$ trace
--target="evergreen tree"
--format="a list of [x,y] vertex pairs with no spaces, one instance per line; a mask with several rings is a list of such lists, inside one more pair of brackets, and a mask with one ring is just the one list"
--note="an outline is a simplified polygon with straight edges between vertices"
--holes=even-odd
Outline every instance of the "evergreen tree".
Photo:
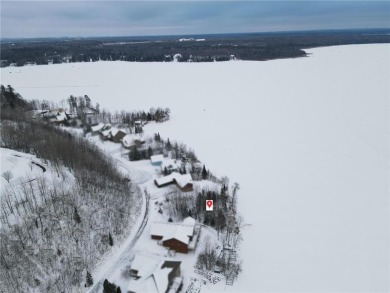
[[0,93],[1,99],[1,109],[8,108],[16,108],[21,107],[19,108],[27,107],[28,105],[26,101],[22,99],[22,98],[19,94],[15,92],[13,88],[9,85],[8,85],[6,89],[2,84],[1,87]]
[[121,290],[119,286],[118,285],[116,292],[117,293],[121,293]]
[[87,271],[86,278],[86,283],[87,287],[88,287],[92,286],[93,282],[93,278],[89,271]]
[[116,285],[111,283],[106,279],[105,280],[103,284],[103,293],[116,293],[117,291],[117,287]]
[[172,146],[170,142],[169,138],[167,139],[166,148],[169,152],[170,151],[172,150]]
[[226,188],[224,184],[223,184],[221,188],[221,192],[220,192],[222,197],[226,195]]
[[148,154],[149,158],[153,155],[153,151],[150,145],[148,148]]
[[136,146],[132,147],[130,152],[129,155],[129,160],[132,161],[137,161],[141,159],[141,155],[137,148],[135,147]]
[[208,172],[206,170],[205,165],[203,165],[202,175],[202,179],[205,180],[208,178]]
[[80,224],[81,222],[81,218],[76,207],[74,207],[74,219],[77,224]]
[[112,246],[113,246],[113,239],[111,233],[109,233],[109,245]]
[[105,279],[103,285],[103,292],[106,293],[111,293],[111,288],[110,284],[111,285],[107,279]]
[[176,160],[179,159],[179,154],[180,156],[179,151],[179,147],[177,142],[176,141],[173,147],[173,149],[175,154],[175,158]]
[[163,172],[164,176],[170,175],[169,174],[167,167],[164,167],[164,171]]

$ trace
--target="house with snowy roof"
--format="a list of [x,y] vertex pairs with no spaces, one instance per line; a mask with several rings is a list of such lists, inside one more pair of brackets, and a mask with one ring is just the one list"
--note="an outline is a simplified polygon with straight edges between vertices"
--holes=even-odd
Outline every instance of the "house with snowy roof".
[[189,244],[194,241],[195,231],[195,220],[191,217],[187,217],[182,223],[160,222],[154,222],[151,227],[151,238],[155,240],[161,240],[163,246],[171,249],[181,253],[188,253],[189,249],[193,249],[193,245]]
[[101,139],[106,140],[110,139],[111,135],[110,129],[108,129],[100,131],[100,135]]
[[124,148],[129,149],[133,147],[140,147],[145,143],[145,139],[138,135],[132,135],[128,134],[122,139],[122,143],[124,147]]
[[141,254],[136,254],[131,264],[130,274],[133,278],[138,279],[142,277],[144,277],[151,274],[156,269],[158,265],[161,261],[161,259],[154,256],[145,255]]
[[192,238],[192,234],[191,236],[188,235],[186,227],[179,226],[171,230],[170,233],[165,234],[162,240],[162,243],[164,247],[168,247],[171,249],[181,253],[188,253],[188,246],[190,241],[190,237]]
[[105,125],[104,123],[99,123],[99,124],[92,126],[91,127],[91,134],[94,135],[101,133],[99,132],[102,131]]
[[175,177],[175,182],[176,184],[182,192],[188,192],[193,191],[193,183],[192,179],[191,174],[183,174],[183,175]]
[[106,128],[105,126],[101,129],[100,134],[101,138],[104,140],[110,140],[114,142],[120,142],[127,134],[126,130],[122,129],[119,129],[114,127]]
[[123,147],[127,149],[130,149],[133,145],[133,140],[131,135],[126,135],[122,140]]
[[175,183],[174,179],[177,174],[176,172],[173,173],[169,175],[165,176],[164,176],[154,180],[155,185],[160,188],[163,187],[167,186],[171,184]]
[[136,254],[131,264],[130,273],[131,271],[131,279],[127,287],[127,293],[139,293],[143,292],[160,293],[167,293],[165,292],[174,293],[179,292],[182,286],[182,281],[180,267],[181,261],[167,260],[157,256],[151,255]]
[[127,134],[126,130],[122,129],[112,128],[111,131],[111,140],[117,143],[118,142],[120,142],[122,138],[126,136]]
[[181,174],[176,172],[172,172],[171,174],[159,178],[154,181],[156,186],[160,188],[163,187],[167,186],[171,184],[176,184],[177,187],[183,192],[188,192],[193,191],[193,183],[192,178],[190,174]]

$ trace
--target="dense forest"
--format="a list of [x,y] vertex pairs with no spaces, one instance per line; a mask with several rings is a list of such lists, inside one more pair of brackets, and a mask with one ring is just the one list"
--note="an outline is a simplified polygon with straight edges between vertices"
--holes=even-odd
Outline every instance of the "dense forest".
[[304,49],[314,47],[351,44],[386,43],[390,42],[389,30],[383,29],[369,30],[344,30],[271,33],[233,34],[216,35],[188,36],[184,39],[178,36],[142,37],[117,37],[83,38],[31,39],[16,40],[4,39],[1,42],[1,67],[5,67],[10,65],[21,66],[28,64],[44,64],[74,62],[93,62],[101,60],[116,60],[144,62],[168,62],[174,60],[180,62],[201,62],[224,61],[233,59],[246,60],[264,60],[301,57],[306,56]]

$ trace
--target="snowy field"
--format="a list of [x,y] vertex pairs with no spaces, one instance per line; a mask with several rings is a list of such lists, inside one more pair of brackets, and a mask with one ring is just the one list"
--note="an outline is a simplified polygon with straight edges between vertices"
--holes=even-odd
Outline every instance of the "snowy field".
[[239,206],[247,222],[253,225],[245,230],[241,254],[244,262],[244,271],[232,288],[238,292],[374,292],[389,291],[389,144],[390,44],[327,47],[308,50],[310,57],[262,62],[184,63],[141,63],[107,62],[68,64],[1,69],[1,84],[11,84],[23,97],[59,101],[71,95],[88,95],[95,102],[111,110],[136,110],[159,106],[171,108],[172,118],[169,122],[147,128],[148,132],[158,131],[162,137],[184,142],[194,149],[206,166],[219,175],[226,175],[240,183]]

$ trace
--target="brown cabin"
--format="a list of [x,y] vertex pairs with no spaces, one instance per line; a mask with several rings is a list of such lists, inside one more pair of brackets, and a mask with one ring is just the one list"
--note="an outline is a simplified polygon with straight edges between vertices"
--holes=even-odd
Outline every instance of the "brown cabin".
[[111,139],[113,139],[111,140],[117,143],[121,141],[121,139],[127,135],[127,133],[121,130],[119,130],[114,134],[116,135],[113,135]]
[[180,186],[178,183],[177,185],[182,192],[189,192],[193,191],[193,183],[189,182],[183,186]]
[[188,244],[184,243],[179,240],[175,238],[171,238],[164,241],[163,240],[163,245],[164,247],[168,247],[171,249],[181,253],[188,253]]

